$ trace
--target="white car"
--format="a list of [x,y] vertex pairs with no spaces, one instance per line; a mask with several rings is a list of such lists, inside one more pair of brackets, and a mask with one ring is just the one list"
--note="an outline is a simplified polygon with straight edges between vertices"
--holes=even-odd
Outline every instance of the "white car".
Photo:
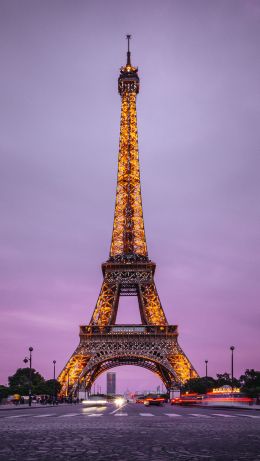
[[82,401],[82,404],[88,406],[103,406],[108,404],[108,402],[106,398],[102,396],[92,395],[94,396],[89,396],[89,398],[85,400]]

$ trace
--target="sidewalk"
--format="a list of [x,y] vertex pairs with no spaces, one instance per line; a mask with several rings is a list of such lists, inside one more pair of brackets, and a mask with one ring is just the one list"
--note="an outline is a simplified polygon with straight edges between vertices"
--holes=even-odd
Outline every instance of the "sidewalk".
[[37,404],[32,404],[31,408],[28,404],[20,404],[16,406],[17,405],[11,404],[0,404],[0,411],[13,410],[19,410],[36,409],[41,408],[41,409],[60,406],[69,406],[74,407],[79,404],[61,403],[57,404],[59,405],[45,404],[47,405]]
[[225,405],[221,404],[203,405],[195,404],[197,405],[192,405],[194,406],[202,408],[211,408],[228,409],[232,409],[237,410],[237,409],[241,410],[241,409],[245,410],[249,410],[249,411],[253,410],[260,411],[260,405],[254,405],[256,404],[245,406],[247,405],[231,404]]

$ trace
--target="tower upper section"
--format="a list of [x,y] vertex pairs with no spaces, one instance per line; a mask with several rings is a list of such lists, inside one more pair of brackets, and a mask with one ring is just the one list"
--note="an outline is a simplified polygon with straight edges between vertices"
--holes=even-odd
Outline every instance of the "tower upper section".
[[121,99],[121,112],[120,135],[116,199],[112,239],[110,251],[110,259],[134,261],[138,260],[147,260],[148,258],[143,216],[140,179],[137,125],[136,104],[136,96],[139,91],[139,85],[138,68],[133,67],[131,63],[131,55],[129,47],[130,36],[127,36],[128,42],[127,61],[126,65],[120,69],[120,73],[118,81],[118,88]]
[[138,68],[131,65],[130,39],[132,37],[129,35],[127,35],[128,45],[127,57],[127,61],[126,66],[121,67],[120,72],[120,74],[118,80],[118,90],[120,95],[123,96],[126,92],[130,93],[134,93],[138,94],[139,92],[139,83]]

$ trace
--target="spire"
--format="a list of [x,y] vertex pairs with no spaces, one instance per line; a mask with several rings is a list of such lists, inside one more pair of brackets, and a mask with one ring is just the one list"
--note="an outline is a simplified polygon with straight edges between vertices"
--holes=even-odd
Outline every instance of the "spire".
[[131,59],[130,44],[131,35],[126,35],[126,36],[128,43],[127,58],[127,64],[125,65],[130,66],[131,66]]
[[147,260],[148,256],[144,226],[142,204],[138,145],[136,103],[136,97],[139,91],[139,83],[138,68],[131,65],[130,57],[130,41],[131,35],[126,36],[128,41],[127,62],[126,66],[121,67],[118,82],[118,88],[121,99],[121,112],[120,135],[116,200],[112,238],[110,253],[110,258],[138,258]]
[[132,67],[131,60],[130,43],[131,35],[126,35],[127,43],[128,41],[127,48],[127,62],[125,66],[121,67],[118,82],[118,87],[119,93],[121,96],[126,92],[134,92],[137,94],[139,91],[139,85],[138,68],[133,66]]

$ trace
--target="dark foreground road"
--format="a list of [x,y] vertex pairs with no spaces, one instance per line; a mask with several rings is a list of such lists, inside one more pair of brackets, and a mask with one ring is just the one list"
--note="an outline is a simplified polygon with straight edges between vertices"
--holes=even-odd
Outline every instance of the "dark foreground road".
[[141,404],[128,404],[117,411],[113,405],[100,408],[84,408],[82,405],[20,410],[8,410],[0,412],[0,460],[17,461],[67,460],[106,461],[137,461],[141,460],[158,461],[214,460],[219,461],[231,460],[236,461],[260,461],[260,412],[241,410],[225,410],[172,407],[168,405],[161,407],[145,407]]

